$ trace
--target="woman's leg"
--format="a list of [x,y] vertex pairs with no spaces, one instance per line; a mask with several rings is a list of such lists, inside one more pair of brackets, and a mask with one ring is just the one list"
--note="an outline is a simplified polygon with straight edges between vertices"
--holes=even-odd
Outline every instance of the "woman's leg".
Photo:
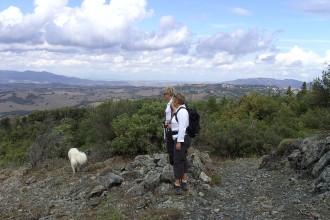
[[[183,148],[183,144],[182,147],[180,150],[176,150],[175,146],[173,152],[173,157],[174,161],[173,166],[174,176],[177,184],[180,184],[181,179],[183,178],[184,172],[185,159],[186,159],[185,155],[185,151]],[[176,144],[176,139],[174,142],[174,147]]]
[[190,148],[191,142],[191,137],[190,139],[189,135],[185,135],[183,146],[184,147],[182,147],[185,153],[184,158],[184,173],[182,179],[183,182],[187,182],[188,178],[188,173],[189,163],[187,158],[188,150],[189,146]]

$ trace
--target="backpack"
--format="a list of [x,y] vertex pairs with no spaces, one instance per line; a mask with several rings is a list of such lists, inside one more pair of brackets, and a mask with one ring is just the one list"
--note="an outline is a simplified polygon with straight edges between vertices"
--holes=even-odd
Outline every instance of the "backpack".
[[178,122],[177,114],[180,109],[184,108],[188,111],[189,119],[189,125],[186,130],[188,135],[192,138],[194,138],[199,132],[201,128],[200,127],[200,116],[196,110],[192,108],[190,108],[180,107],[176,112],[174,115],[177,122]]

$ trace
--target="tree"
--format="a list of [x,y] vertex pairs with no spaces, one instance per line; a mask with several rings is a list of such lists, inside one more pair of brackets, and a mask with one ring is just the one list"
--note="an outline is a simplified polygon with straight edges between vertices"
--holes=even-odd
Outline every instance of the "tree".
[[291,86],[288,86],[286,93],[286,95],[290,97],[293,96],[293,92],[291,88]]
[[312,96],[311,103],[316,106],[322,107],[326,107],[326,108],[330,106],[330,69],[327,70],[329,71],[322,71],[322,78],[316,78],[313,83],[312,86]]
[[0,129],[9,130],[11,129],[10,119],[7,117],[3,119],[0,121]]
[[308,91],[307,88],[307,83],[305,82],[304,81],[300,89],[300,90],[297,94],[297,99],[300,100],[305,97]]
[[208,100],[208,108],[210,112],[211,113],[216,112],[217,110],[217,101],[215,96],[210,96]]

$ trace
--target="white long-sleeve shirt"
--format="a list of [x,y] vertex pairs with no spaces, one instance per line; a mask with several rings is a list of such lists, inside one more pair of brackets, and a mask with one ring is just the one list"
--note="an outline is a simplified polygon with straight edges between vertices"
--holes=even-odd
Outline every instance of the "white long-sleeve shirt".
[[[189,115],[185,105],[181,105],[181,106],[177,108],[177,114],[176,114],[178,121],[177,121],[175,116],[173,116],[171,123],[172,128],[172,132],[174,131],[178,131],[178,134],[174,135],[173,134],[173,139],[176,139],[177,137],[177,142],[184,142],[184,138],[186,133],[186,129],[189,125]],[[180,107],[185,107],[183,108],[179,110]]]
[[171,119],[171,110],[172,98],[168,103],[166,108],[165,111],[165,120],[169,122]]

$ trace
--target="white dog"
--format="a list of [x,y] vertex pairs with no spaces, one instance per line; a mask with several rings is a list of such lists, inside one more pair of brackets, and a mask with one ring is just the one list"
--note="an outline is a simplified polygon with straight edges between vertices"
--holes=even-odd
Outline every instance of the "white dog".
[[74,175],[79,170],[81,169],[79,168],[87,162],[87,157],[85,153],[84,152],[80,152],[77,148],[71,148],[68,153],[68,157],[70,161],[73,172]]

